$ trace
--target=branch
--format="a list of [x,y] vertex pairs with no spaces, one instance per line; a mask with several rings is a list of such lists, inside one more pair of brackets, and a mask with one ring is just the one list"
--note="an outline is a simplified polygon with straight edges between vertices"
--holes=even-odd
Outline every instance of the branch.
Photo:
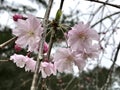
[[17,37],[15,37],[11,38],[11,39],[7,41],[2,44],[0,44],[0,49],[4,48],[6,46],[12,42],[16,40]]
[[51,51],[53,44],[55,36],[56,31],[59,24],[60,19],[62,12],[62,11],[64,0],[61,0],[60,6],[56,14],[55,21],[54,19],[52,23],[53,27],[51,30],[52,30],[52,31],[50,39],[49,48],[47,55],[47,59],[49,60]]
[[71,88],[73,88],[76,82],[77,83],[78,82],[76,77],[73,76],[66,86],[63,90],[71,90]]
[[43,22],[43,27],[44,29],[42,39],[41,39],[39,51],[36,64],[35,71],[33,78],[32,85],[31,86],[31,90],[37,90],[38,86],[39,76],[39,70],[40,64],[44,57],[43,52],[43,47],[45,40],[47,28],[47,25],[49,17],[50,11],[52,6],[53,0],[49,0],[47,10],[46,10]]
[[0,62],[8,62],[10,60],[0,60]]
[[61,1],[60,5],[59,10],[62,10],[63,6],[64,0],[61,0]]
[[101,90],[107,90],[108,85],[110,82],[110,80],[114,67],[117,60],[118,55],[120,48],[120,41],[119,44],[117,48],[117,51],[116,51],[113,63],[110,68],[107,78],[106,83],[102,88]]
[[110,6],[120,9],[120,5],[110,4],[110,3],[97,0],[85,0],[88,1],[95,2],[99,3]]
[[116,12],[105,17],[101,19],[91,26],[92,27],[96,26],[98,24],[108,18],[115,15],[120,13],[120,11]]

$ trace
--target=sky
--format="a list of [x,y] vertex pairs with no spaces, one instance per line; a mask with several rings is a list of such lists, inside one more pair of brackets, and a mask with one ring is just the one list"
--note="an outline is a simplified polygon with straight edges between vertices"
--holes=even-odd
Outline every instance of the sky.
[[[84,14],[87,14],[87,13],[92,12],[90,11],[92,7],[93,9],[93,11],[95,7],[96,8],[101,4],[95,4],[97,5],[93,8],[92,6],[91,8],[90,5],[94,5],[94,3],[91,4],[90,2],[86,2],[85,0],[65,0],[63,7],[63,13],[65,14],[69,14],[70,12],[70,10],[72,10],[74,14],[75,10],[78,10]],[[12,3],[19,4],[17,3],[24,5],[30,6],[39,10],[38,12],[34,13],[34,15],[40,17],[44,17],[45,9],[41,6],[37,6],[35,2],[32,2],[32,3],[28,0],[6,0],[10,3]],[[11,17],[12,17],[10,13],[8,12],[4,12],[3,15],[0,16],[0,21],[2,21],[1,24],[4,25],[14,26],[13,23],[13,21]],[[59,7],[60,0],[54,0],[54,4],[51,11],[50,16],[52,18],[56,17],[54,15],[56,14],[57,10]],[[107,68],[109,68],[111,66],[112,62],[110,60],[106,59],[105,59],[101,61],[101,66],[103,66]],[[92,68],[99,62],[92,61],[91,62],[90,61],[88,65],[91,69]],[[84,16],[86,17],[82,17],[81,20],[85,22],[89,20],[89,17],[86,15]],[[119,39],[120,31],[116,33],[119,33],[115,35],[116,41],[117,42],[119,42],[120,41]],[[111,11],[110,12],[118,11],[118,9],[110,7],[109,8]],[[107,53],[112,51],[111,50],[110,48],[109,50],[109,46],[106,53],[106,56],[110,57],[111,56]],[[120,66],[120,53],[119,55],[116,63]],[[111,3],[118,4],[119,2],[119,0],[114,0],[115,1]],[[41,10],[38,9],[41,8]],[[108,24],[110,23],[105,23]],[[45,0],[47,1],[49,0]],[[112,1],[114,1],[112,0],[110,0]]]

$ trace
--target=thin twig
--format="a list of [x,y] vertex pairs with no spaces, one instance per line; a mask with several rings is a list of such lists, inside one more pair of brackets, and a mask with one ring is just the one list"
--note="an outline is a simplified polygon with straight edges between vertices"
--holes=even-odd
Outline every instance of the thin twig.
[[66,90],[70,87],[73,82],[75,78],[76,77],[73,77],[64,89],[65,90]]
[[8,62],[10,60],[0,60],[0,62]]
[[98,24],[108,18],[112,16],[116,15],[120,13],[120,11],[119,11],[117,12],[116,12],[105,17],[101,19],[91,26],[92,27],[96,26]]
[[105,85],[103,86],[101,90],[107,90],[108,84],[109,86],[111,76],[116,62],[117,60],[118,55],[120,48],[120,42],[117,48],[117,51],[116,51],[113,63],[110,68],[107,78]]
[[85,0],[88,1],[95,2],[99,3],[110,6],[120,9],[120,5],[110,4],[110,3],[97,0]]
[[[59,21],[60,19],[56,20],[53,20],[53,28],[50,30],[52,30],[50,39],[49,48],[47,55],[47,59],[49,60],[51,51],[53,44],[55,36],[56,31],[59,24]],[[58,10],[62,10],[63,5],[64,1],[65,0],[61,0],[60,6]],[[57,13],[56,12],[56,14],[57,14]],[[55,19],[56,19],[56,18],[55,17]]]
[[53,45],[55,34],[55,29],[54,31],[55,27],[54,29],[50,29],[52,30],[50,39],[49,48],[47,55],[47,59],[49,60],[51,51]]
[[[67,46],[68,49],[69,46],[67,41],[67,37],[64,35],[65,42]],[[61,26],[60,28],[63,34],[64,34],[64,30],[62,29],[65,29]]]
[[6,46],[17,39],[17,37],[14,37],[9,40],[1,44],[0,45],[0,49],[4,48]]
[[42,39],[41,39],[39,51],[36,64],[35,71],[33,78],[32,85],[31,86],[31,90],[37,90],[38,86],[39,76],[39,72],[40,64],[44,57],[43,52],[43,47],[45,40],[47,28],[47,25],[50,13],[53,2],[53,0],[49,0],[47,10],[46,10],[43,22],[43,27],[44,29]]

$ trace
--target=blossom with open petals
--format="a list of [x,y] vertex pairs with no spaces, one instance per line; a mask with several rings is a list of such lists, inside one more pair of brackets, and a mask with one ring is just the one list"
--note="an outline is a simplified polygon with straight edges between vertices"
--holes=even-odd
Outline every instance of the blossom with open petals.
[[85,61],[81,58],[81,55],[77,54],[77,55],[68,48],[69,49],[65,48],[59,48],[56,52],[54,56],[54,59],[53,59],[55,66],[58,71],[62,73],[63,72],[71,73],[73,70],[73,65],[76,65],[81,71],[83,69],[85,65]]
[[27,58],[23,55],[22,55],[15,54],[11,56],[10,59],[11,60],[15,63],[16,63],[17,67],[23,68],[25,65],[28,59],[25,59]]
[[26,20],[18,19],[18,21],[16,23],[17,26],[16,29],[12,30],[12,33],[16,36],[18,37],[15,43],[19,45],[23,48],[28,47],[28,51],[36,51],[34,52],[38,51],[38,48],[41,37],[41,35],[43,31],[43,30],[40,20],[39,20],[35,17],[31,15],[30,14]]
[[34,72],[35,70],[36,61],[34,60],[32,59],[34,58],[31,58],[27,57],[28,60],[27,61],[25,65],[25,71],[29,71]]
[[56,75],[56,70],[53,64],[49,62],[41,62],[40,70],[43,78],[47,78],[45,77],[52,75],[50,74]]
[[96,31],[90,28],[88,24],[84,24],[81,22],[77,24],[73,27],[72,28],[68,33],[68,43],[73,50],[82,50],[87,47],[88,47],[92,44],[92,40],[99,40],[99,36]]
[[94,44],[94,45],[87,47],[86,50],[85,49],[82,53],[82,57],[85,59],[89,58],[92,59],[98,58],[98,57],[100,53],[100,46],[98,44]]
[[32,59],[34,58],[30,58],[27,56],[16,54],[15,54],[11,56],[10,59],[11,60],[15,63],[16,63],[17,67],[23,68],[24,67],[25,67],[25,71],[29,71],[34,72],[35,71],[35,67],[36,61]]

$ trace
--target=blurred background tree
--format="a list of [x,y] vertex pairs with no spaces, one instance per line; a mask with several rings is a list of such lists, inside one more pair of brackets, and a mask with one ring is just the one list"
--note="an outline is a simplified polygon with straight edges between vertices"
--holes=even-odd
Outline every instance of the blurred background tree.
[[[51,76],[47,79],[47,83],[49,90],[105,90],[120,90],[120,73],[119,60],[117,52],[117,50],[119,54],[120,45],[119,47],[118,44],[120,40],[118,37],[120,34],[119,29],[120,31],[120,3],[116,3],[114,2],[118,0],[108,0],[104,1],[94,0],[86,0],[80,1],[74,0],[71,2],[78,2],[74,6],[79,8],[70,8],[69,14],[63,13],[61,21],[61,23],[66,24],[72,26],[80,21],[85,21],[86,23],[89,22],[91,26],[97,30],[100,36],[100,44],[102,51],[102,52],[99,58],[94,62],[89,62],[84,71],[71,74],[59,74],[56,76]],[[0,90],[30,90],[30,88],[32,81],[33,73],[29,72],[25,72],[24,69],[19,69],[21,68],[16,67],[16,65],[10,61],[9,62],[9,58],[14,52],[15,54],[14,45],[14,41],[4,48],[0,48]],[[28,5],[17,3],[13,1],[9,2],[11,0],[0,0],[0,17],[6,18],[7,17],[3,14],[7,12],[9,15],[9,19],[10,17],[12,21],[12,16],[15,14],[20,14],[22,15],[31,14],[31,13],[35,15],[38,11],[46,9],[48,0],[28,0],[28,2],[32,2],[33,3],[33,7]],[[12,38],[13,36],[11,32],[11,27],[15,27],[8,24],[7,23],[3,25],[4,24],[1,23],[5,21],[0,21],[0,44],[1,44],[8,40]],[[89,6],[87,6],[87,10],[89,10],[85,12],[83,9],[83,11],[78,7],[82,5],[82,4],[86,5],[86,3],[88,4],[89,2]],[[57,47],[57,43],[61,43],[65,40],[56,40],[56,45],[53,46]],[[61,33],[57,36],[61,38],[62,33]],[[110,68],[105,68],[105,63]],[[40,8],[35,8],[34,5],[35,5]],[[95,67],[91,69],[90,70],[90,66]],[[24,54],[24,51],[19,52]],[[64,13],[65,11],[63,7]],[[103,87],[107,87],[106,89]],[[25,1],[20,0],[23,2]],[[105,85],[108,84],[107,86]]]

